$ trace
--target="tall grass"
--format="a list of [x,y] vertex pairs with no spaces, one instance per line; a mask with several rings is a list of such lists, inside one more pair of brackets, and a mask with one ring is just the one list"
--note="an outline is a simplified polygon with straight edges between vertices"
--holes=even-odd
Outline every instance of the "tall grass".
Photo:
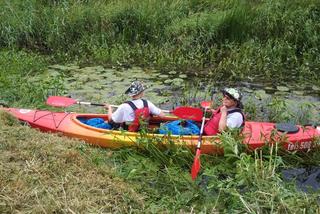
[[275,74],[281,79],[290,76],[302,79],[307,76],[313,81],[318,71],[320,38],[319,33],[319,1],[314,0],[300,1],[272,0],[256,2],[235,0],[225,1],[192,0],[166,1],[145,0],[141,1],[130,0],[120,1],[77,1],[73,0],[53,1],[11,1],[5,0],[0,3],[1,12],[0,17],[0,47],[25,48],[42,53],[54,54],[57,60],[77,60],[94,63],[114,64],[118,62],[129,64],[174,68],[194,70],[205,69],[210,74],[214,75],[222,73],[224,78],[244,78],[249,75],[257,75],[270,77]]
[[61,94],[64,90],[64,86],[62,83],[63,74],[57,76],[51,79],[46,78],[42,78],[41,74],[46,70],[49,62],[49,58],[43,57],[36,54],[32,54],[22,51],[18,52],[14,51],[0,51],[0,100],[5,102],[11,106],[21,106],[25,105],[41,107],[44,104],[44,100],[50,95]]

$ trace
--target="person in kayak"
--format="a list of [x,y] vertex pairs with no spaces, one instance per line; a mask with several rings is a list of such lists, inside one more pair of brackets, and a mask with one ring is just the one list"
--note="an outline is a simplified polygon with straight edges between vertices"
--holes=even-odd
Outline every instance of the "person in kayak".
[[127,94],[131,97],[131,101],[128,101],[120,105],[114,113],[110,104],[105,104],[105,108],[107,109],[108,113],[109,123],[115,128],[122,126],[126,128],[130,131],[138,131],[142,122],[147,122],[151,114],[152,115],[156,115],[162,117],[165,115],[160,108],[156,107],[153,103],[148,100],[142,99],[144,95],[145,88],[142,82],[138,81],[133,81],[130,86],[124,93]]
[[239,128],[243,127],[245,122],[245,118],[242,110],[243,106],[241,102],[242,95],[241,95],[240,91],[234,88],[226,88],[222,90],[223,97],[222,101],[222,105],[217,110],[213,111],[212,117],[206,123],[204,127],[204,133],[207,135],[215,135],[222,132],[228,128]]

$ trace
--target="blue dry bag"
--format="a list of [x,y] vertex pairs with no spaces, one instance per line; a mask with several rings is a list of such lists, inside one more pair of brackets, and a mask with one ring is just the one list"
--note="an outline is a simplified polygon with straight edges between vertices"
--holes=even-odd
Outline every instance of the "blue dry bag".
[[110,124],[106,123],[105,123],[104,119],[100,118],[91,118],[93,119],[89,119],[85,121],[84,122],[84,123],[90,126],[96,127],[97,128],[108,129],[112,129],[112,126]]
[[177,120],[165,124],[160,127],[159,132],[161,134],[170,134],[168,133],[175,135],[199,135],[200,131],[199,127],[192,121],[190,120]]

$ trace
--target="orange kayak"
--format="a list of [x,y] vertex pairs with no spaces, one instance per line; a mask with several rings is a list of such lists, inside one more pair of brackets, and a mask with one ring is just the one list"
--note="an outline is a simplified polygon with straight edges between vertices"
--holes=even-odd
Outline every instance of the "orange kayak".
[[[1,108],[32,127],[45,132],[57,132],[69,137],[81,139],[91,144],[97,145],[102,147],[115,148],[139,146],[139,140],[142,134],[133,132],[101,129],[86,125],[79,120],[83,118],[87,119],[101,117],[106,121],[108,120],[107,115],[99,114],[88,114],[65,112],[55,112],[43,110],[22,109],[14,108]],[[242,132],[243,136],[243,143],[248,145],[249,149],[255,149],[263,146],[267,143],[280,142],[284,149],[291,151],[298,150],[307,150],[312,148],[320,138],[320,126],[316,127],[308,126],[295,126],[298,130],[294,133],[289,133],[277,130],[275,123],[263,122],[259,122],[247,121]],[[187,147],[194,152],[198,141],[198,135],[186,135],[182,136],[176,135],[166,135],[154,133],[148,133],[143,137],[157,139],[165,145],[173,142],[177,146]],[[223,153],[223,148],[218,136],[203,136],[201,149],[202,153],[211,154],[219,154]],[[176,120],[178,117],[170,116],[164,117],[152,117],[150,121],[150,127],[159,127],[160,123]]]

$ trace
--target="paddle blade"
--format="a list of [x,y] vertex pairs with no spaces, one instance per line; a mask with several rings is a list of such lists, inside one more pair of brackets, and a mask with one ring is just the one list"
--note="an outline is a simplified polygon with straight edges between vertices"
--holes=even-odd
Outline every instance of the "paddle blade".
[[188,120],[201,121],[203,116],[203,113],[201,109],[193,107],[178,107],[172,111],[172,115],[173,114],[178,117],[184,119]]
[[212,104],[212,101],[202,101],[201,103],[201,107],[206,108],[210,108]]
[[77,101],[71,98],[58,96],[51,96],[47,99],[46,103],[51,106],[58,107],[67,107],[77,103]]
[[200,170],[201,165],[200,161],[200,157],[201,151],[200,149],[197,149],[195,159],[194,157],[194,161],[191,169],[191,174],[192,180],[195,180]]

